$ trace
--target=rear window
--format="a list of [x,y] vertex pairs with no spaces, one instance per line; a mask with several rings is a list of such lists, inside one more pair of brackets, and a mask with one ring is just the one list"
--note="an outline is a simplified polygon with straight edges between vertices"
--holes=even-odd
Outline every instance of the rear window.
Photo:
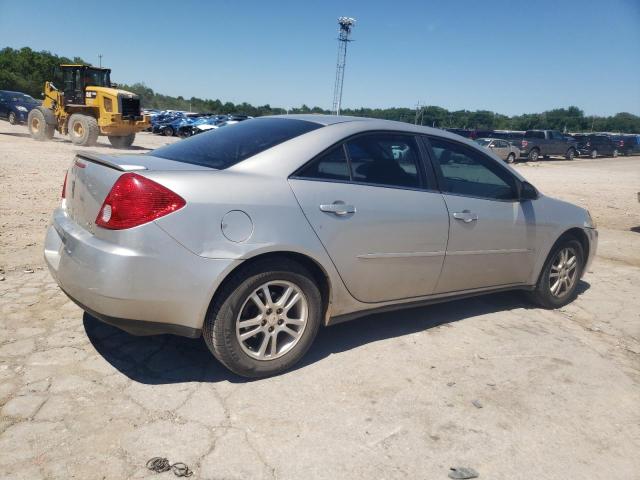
[[217,169],[225,169],[259,153],[291,139],[321,127],[322,125],[306,121],[281,118],[261,118],[248,120],[204,133],[158,149],[148,153],[151,155],[185,163],[200,165]]

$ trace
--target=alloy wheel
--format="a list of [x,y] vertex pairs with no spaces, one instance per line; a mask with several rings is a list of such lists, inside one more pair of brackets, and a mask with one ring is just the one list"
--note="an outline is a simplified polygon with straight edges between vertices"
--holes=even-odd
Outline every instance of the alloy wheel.
[[306,327],[308,318],[308,302],[300,287],[291,282],[285,281],[271,281],[262,285],[253,291],[244,302],[236,319],[236,337],[243,351],[252,358],[260,360],[272,360],[283,356],[295,346],[301,338]]
[[556,297],[563,297],[571,291],[576,283],[578,270],[578,257],[574,248],[570,247],[566,247],[558,251],[552,262],[549,277],[549,288],[552,295]]

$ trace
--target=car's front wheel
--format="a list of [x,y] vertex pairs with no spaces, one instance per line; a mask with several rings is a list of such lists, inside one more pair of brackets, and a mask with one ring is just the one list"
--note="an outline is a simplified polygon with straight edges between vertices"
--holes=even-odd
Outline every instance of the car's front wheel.
[[534,162],[538,161],[540,154],[539,150],[535,149],[533,149],[529,152],[528,156],[528,160],[532,162]]
[[514,153],[509,153],[508,157],[507,157],[506,161],[508,164],[512,164],[514,163],[516,158]]
[[566,153],[565,158],[569,160],[573,160],[574,159],[576,154],[574,149],[570,147]]
[[290,368],[302,358],[312,344],[322,321],[323,306],[320,292],[312,274],[300,264],[286,259],[259,261],[232,274],[216,295],[209,309],[203,328],[203,336],[208,347],[215,357],[234,373],[246,377],[256,378],[265,377],[280,373]]
[[15,125],[17,123],[17,119],[16,114],[12,111],[10,111],[8,116],[8,120],[11,125]]
[[596,159],[598,155],[598,151],[596,149],[592,149],[594,150],[591,150],[590,154],[591,158]]
[[580,243],[570,236],[556,244],[548,257],[536,286],[530,297],[533,302],[545,308],[553,309],[561,307],[571,302],[575,297],[578,284],[584,265],[584,251]]

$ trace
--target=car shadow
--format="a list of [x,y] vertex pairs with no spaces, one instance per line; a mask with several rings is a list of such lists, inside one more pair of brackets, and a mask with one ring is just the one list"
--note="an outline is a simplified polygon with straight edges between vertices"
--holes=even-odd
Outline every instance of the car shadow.
[[[121,149],[114,147],[108,142],[98,142],[92,147],[97,147],[110,148],[119,152],[125,153],[128,151],[147,151],[151,149],[134,145],[133,145],[125,149]],[[28,133],[12,132],[0,132],[0,135],[4,135],[22,138],[29,138],[32,136]],[[73,145],[73,142],[66,138],[55,137],[47,141],[69,144],[75,147],[79,147],[77,145]],[[83,147],[86,148],[93,148],[91,147]]]
[[640,226],[634,226],[636,227],[632,227],[631,226],[630,231],[636,233],[640,233]]
[[[191,339],[170,335],[134,336],[102,322],[85,313],[83,319],[84,326],[87,336],[98,353],[115,368],[132,380],[144,384],[168,384],[188,382],[211,382],[228,381],[234,383],[243,383],[260,380],[245,379],[234,374],[213,358],[203,339]],[[320,361],[329,356],[357,348],[370,343],[415,333],[481,315],[522,308],[528,309],[536,308],[525,299],[521,292],[504,292],[422,307],[370,315],[352,321],[321,329],[313,345],[301,362],[291,370],[297,370]],[[586,281],[579,281],[578,297],[591,287]]]

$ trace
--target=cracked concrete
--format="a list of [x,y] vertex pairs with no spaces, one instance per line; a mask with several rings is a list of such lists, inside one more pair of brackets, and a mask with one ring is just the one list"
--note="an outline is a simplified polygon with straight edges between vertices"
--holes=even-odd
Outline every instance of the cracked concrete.
[[[88,317],[59,291],[40,260],[44,232],[73,149],[66,141],[39,143],[17,135],[27,130],[0,122],[0,229],[0,399],[0,479],[69,479],[174,478],[169,472],[157,476],[143,467],[150,456],[163,456],[189,464],[198,479],[446,478],[449,466],[468,465],[490,479],[533,478],[540,479],[589,478],[635,478],[639,470],[640,430],[640,234],[628,230],[640,224],[640,209],[634,198],[640,182],[640,158],[548,162],[517,167],[543,191],[591,207],[602,234],[600,255],[582,283],[577,301],[558,311],[534,309],[515,294],[502,294],[365,318],[321,331],[306,359],[297,369],[269,380],[245,381],[229,373],[211,357],[202,341],[168,336],[140,338],[128,335]],[[144,134],[137,143],[153,148],[169,140]],[[607,203],[614,203],[621,214],[611,217]],[[103,144],[96,149],[114,152]],[[567,188],[566,178],[577,179]]]

